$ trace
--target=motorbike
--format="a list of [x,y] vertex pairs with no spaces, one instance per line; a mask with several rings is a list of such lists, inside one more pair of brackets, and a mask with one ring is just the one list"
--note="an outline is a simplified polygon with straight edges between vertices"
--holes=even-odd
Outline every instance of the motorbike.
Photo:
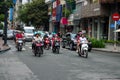
[[52,53],[56,53],[59,54],[60,46],[60,39],[59,41],[58,39],[54,41],[52,51],[54,52]]
[[82,56],[86,58],[88,57],[88,43],[85,42],[81,44],[81,51],[79,46],[78,55],[81,56]]
[[41,41],[36,41],[35,44],[34,55],[37,56],[38,54],[39,58],[43,53],[43,42]]
[[17,40],[17,49],[18,51],[22,51],[23,42],[23,38],[22,40],[21,38]]
[[48,50],[49,50],[50,46],[50,42],[49,38],[45,38],[44,44],[45,42],[44,48]]

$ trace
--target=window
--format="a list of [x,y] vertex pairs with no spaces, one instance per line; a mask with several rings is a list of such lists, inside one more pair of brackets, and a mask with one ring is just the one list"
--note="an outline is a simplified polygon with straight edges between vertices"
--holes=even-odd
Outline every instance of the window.
[[33,33],[33,29],[25,29],[25,33]]

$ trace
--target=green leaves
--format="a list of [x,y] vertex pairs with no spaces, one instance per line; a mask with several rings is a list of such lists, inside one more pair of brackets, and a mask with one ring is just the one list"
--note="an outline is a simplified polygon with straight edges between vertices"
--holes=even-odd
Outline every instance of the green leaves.
[[0,29],[3,29],[3,25],[4,24],[0,23]]
[[90,38],[92,39],[88,39],[92,42],[92,47],[95,48],[105,48],[105,44],[103,40],[98,40],[94,38]]
[[19,13],[20,13],[19,18],[19,19],[27,24],[30,22],[31,22],[31,24],[36,26],[37,25],[41,25],[46,24],[46,21],[50,21],[48,19],[48,14],[47,16],[48,10],[47,12],[48,8],[47,6],[44,2],[44,0],[33,0],[33,2],[23,5]]
[[8,9],[8,8],[13,7],[13,3],[12,0],[8,0],[4,1],[5,0],[0,0],[0,21],[3,21],[4,19],[4,12],[9,10]]
[[0,21],[4,21],[4,14],[0,14]]

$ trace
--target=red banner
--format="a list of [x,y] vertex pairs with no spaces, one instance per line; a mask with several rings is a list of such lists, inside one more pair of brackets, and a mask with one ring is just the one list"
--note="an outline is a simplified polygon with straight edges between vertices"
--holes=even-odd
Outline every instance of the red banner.
[[67,18],[63,17],[62,16],[61,23],[61,24],[66,25],[68,24],[68,22]]

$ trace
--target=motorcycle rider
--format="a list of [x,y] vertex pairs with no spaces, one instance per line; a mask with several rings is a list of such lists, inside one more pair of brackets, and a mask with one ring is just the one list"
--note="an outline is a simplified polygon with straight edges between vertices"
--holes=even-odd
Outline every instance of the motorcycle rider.
[[40,34],[36,33],[35,36],[34,38],[33,36],[32,45],[32,49],[34,50],[35,49],[35,45],[36,41],[42,41],[43,39]]
[[16,38],[16,45],[17,47],[18,39],[23,39],[23,35],[21,31],[18,31],[15,36]]
[[52,49],[54,47],[55,43],[54,42],[55,40],[59,40],[60,42],[60,38],[56,33],[54,36],[53,34],[52,41]]
[[79,47],[81,52],[81,47],[82,43],[86,42],[87,44],[88,41],[84,34],[81,34],[81,38],[80,36],[77,43],[77,51],[75,52],[78,52]]
[[43,38],[44,40],[49,37],[48,34],[48,32],[45,32],[45,34]]
[[78,52],[79,47],[80,43],[80,38],[82,34],[82,31],[79,31],[76,36],[77,44],[76,48],[76,52]]
[[44,49],[46,46],[46,42],[45,42],[48,37],[49,41],[50,41],[49,33],[47,32],[45,32],[45,34],[43,38],[44,42]]

